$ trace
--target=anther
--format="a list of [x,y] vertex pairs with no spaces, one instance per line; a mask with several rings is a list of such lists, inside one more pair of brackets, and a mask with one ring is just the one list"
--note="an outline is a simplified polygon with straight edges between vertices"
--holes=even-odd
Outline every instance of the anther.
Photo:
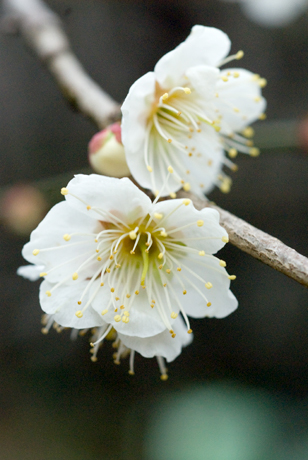
[[154,218],[157,219],[162,219],[163,218],[163,214],[159,213],[154,213]]
[[185,290],[183,290],[183,295],[186,295],[187,293],[187,291]]
[[162,259],[164,254],[163,253],[159,253],[158,258],[161,259]]
[[184,90],[185,94],[191,94],[191,89],[187,87],[185,87]]
[[178,316],[179,315],[175,312],[173,312],[172,311],[171,316],[172,319],[176,319]]
[[49,298],[51,296],[51,292],[50,291],[46,291],[46,294]]
[[113,287],[109,290],[113,293],[114,293],[115,289]]
[[169,98],[169,94],[168,93],[164,93],[162,96],[162,100],[164,101],[168,99]]
[[135,293],[137,296],[139,294],[139,290],[136,290]]
[[184,199],[183,202],[184,205],[187,206],[191,203],[191,200],[189,199]]
[[238,72],[234,72],[233,75],[234,78],[238,78],[240,75],[240,73]]
[[130,313],[128,311],[124,311],[124,313],[123,313],[126,317],[130,316]]
[[128,292],[126,295],[126,298],[130,298],[131,296]]
[[222,239],[222,240],[224,243],[228,243],[229,242],[229,238],[227,236],[223,236]]
[[73,280],[77,280],[78,278],[78,274],[76,271],[74,274],[73,272],[72,278]]
[[176,336],[176,334],[174,333],[170,336],[173,338],[177,337]]
[[204,225],[204,221],[202,220],[198,220],[197,222],[197,226],[200,227],[202,227]]
[[64,233],[63,238],[65,241],[68,241],[72,238],[71,237],[69,234],[65,234]]
[[251,148],[249,152],[250,155],[254,157],[255,157],[259,156],[260,152],[260,150],[258,148],[254,147],[255,148]]
[[116,322],[120,322],[121,320],[121,315],[116,315],[114,318],[114,319]]
[[258,85],[262,88],[264,88],[267,84],[267,80],[265,78],[261,78],[258,83],[260,84]]
[[226,262],[224,260],[220,260],[219,263],[220,266],[222,267],[226,267]]
[[137,235],[135,231],[131,231],[129,234],[129,237],[133,240],[135,240],[137,237]]
[[265,120],[267,117],[265,113],[261,113],[263,114],[260,114],[259,119],[261,120]]
[[236,276],[235,275],[231,275],[227,277],[231,280],[235,280],[236,278]]
[[201,256],[205,256],[205,251],[202,250],[201,252],[200,250],[198,254]]
[[160,234],[162,237],[167,237],[168,235],[165,231],[161,231]]
[[127,316],[123,316],[122,318],[122,322],[124,323],[128,323],[129,322],[129,318]]
[[98,261],[101,261],[102,259],[99,255],[97,258]]
[[76,302],[79,304],[77,305],[81,305],[82,302],[80,301]]
[[177,271],[181,272],[179,271],[181,271],[181,267],[177,267]]
[[254,129],[251,127],[246,127],[242,132],[242,133],[245,137],[252,138],[254,135]]
[[239,60],[243,58],[244,54],[245,53],[241,50],[237,52],[235,56],[235,59]]
[[192,329],[188,329],[187,333],[190,334],[193,332]]
[[171,273],[171,269],[166,269],[166,273],[169,274]]
[[227,76],[223,76],[221,77],[222,81],[226,82],[230,81],[229,80]]
[[171,192],[170,195],[171,198],[174,199],[176,198],[176,193],[175,192]]
[[100,284],[101,287],[105,285],[104,284],[102,281]]
[[205,286],[207,289],[211,289],[213,286],[211,282],[207,282],[206,284],[205,282]]
[[161,270],[163,267],[162,263],[161,266],[160,264],[158,268]]
[[172,143],[172,139],[169,138],[167,141],[168,143]]
[[43,277],[47,276],[47,272],[41,272],[39,276],[42,277]]
[[167,166],[169,167],[167,168],[169,173],[173,173],[174,171],[172,167],[171,166]]
[[207,307],[210,307],[212,305],[211,302],[208,302],[207,305]]
[[162,374],[160,377],[161,380],[164,381],[168,380],[168,375],[166,374]]
[[187,181],[183,186],[183,188],[185,191],[189,191],[191,187],[189,183]]
[[91,208],[90,204],[89,206],[88,204],[86,208],[88,209],[86,210],[88,210],[92,209]]
[[151,172],[153,171],[152,167],[148,165],[147,168],[148,171]]
[[115,297],[116,302],[117,301],[121,299],[119,297]]
[[61,194],[63,195],[67,195],[69,193],[67,188],[63,188],[65,187],[61,188]]
[[83,314],[81,310],[77,311],[75,314],[78,318],[82,318],[83,316]]
[[34,249],[32,253],[34,256],[38,255],[40,251],[39,249]]
[[260,102],[261,101],[261,97],[259,96],[258,96],[254,98],[255,103],[256,102]]
[[98,358],[95,356],[91,356],[91,358],[90,358],[92,362],[97,362]]
[[228,153],[231,158],[235,158],[237,156],[238,152],[235,148],[231,148],[228,152]]

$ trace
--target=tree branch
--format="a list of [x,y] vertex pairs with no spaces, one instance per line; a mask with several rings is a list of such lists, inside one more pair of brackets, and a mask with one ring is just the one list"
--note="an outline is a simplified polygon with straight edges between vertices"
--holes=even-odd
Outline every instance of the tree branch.
[[210,207],[219,211],[221,224],[226,230],[229,236],[229,241],[238,248],[266,264],[279,271],[303,285],[308,287],[308,259],[283,243],[279,240],[249,224],[243,220],[215,205],[206,199],[202,199],[191,194],[181,191],[178,196],[189,198],[193,201],[194,205],[197,209],[201,209],[205,207]]
[[95,82],[89,77],[78,60],[71,51],[68,40],[61,26],[59,18],[40,0],[3,0],[4,15],[4,27],[9,31],[19,31],[23,36],[42,62],[46,65],[60,87],[66,99],[76,106],[79,111],[94,121],[98,127],[102,129],[117,120],[121,119],[120,105],[115,101]]
[[[41,0],[4,0],[5,22],[7,28],[14,28],[21,32],[29,45],[36,53],[40,59],[49,69],[68,100],[74,103],[81,113],[92,119],[100,129],[121,117],[119,105],[88,76],[70,49],[67,37],[63,31],[59,19]],[[205,199],[201,199],[191,194],[180,192],[178,196],[189,197],[198,209],[208,206],[218,210],[221,217],[221,223],[228,232],[230,242],[240,249],[275,269],[292,278],[308,288],[308,259],[287,246],[277,239],[261,231],[239,218],[211,203]]]

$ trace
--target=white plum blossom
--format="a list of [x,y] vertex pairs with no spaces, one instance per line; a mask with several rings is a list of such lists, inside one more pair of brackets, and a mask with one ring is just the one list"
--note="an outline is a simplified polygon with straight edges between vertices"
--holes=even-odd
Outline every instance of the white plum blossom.
[[174,174],[163,194],[175,197],[175,192],[182,187],[186,190],[191,190],[199,196],[209,192],[216,185],[226,192],[230,189],[231,179],[222,172],[223,164],[235,170],[236,166],[225,154],[226,150],[230,157],[235,157],[239,151],[255,156],[259,153],[249,138],[253,132],[248,125],[258,119],[263,118],[266,105],[260,89],[266,85],[266,80],[253,73],[241,68],[221,69],[219,68],[230,61],[240,59],[243,55],[242,50],[232,56],[227,57],[231,45],[228,36],[218,29],[196,25],[184,42],[161,58],[156,65],[153,72],[149,72],[137,80],[131,87],[122,107],[122,139],[125,149],[127,162],[132,174],[138,183],[156,193],[162,189],[169,164],[174,168]]
[[281,27],[286,26],[296,19],[299,16],[308,8],[308,0],[224,0],[227,1],[236,1],[240,3],[246,15],[253,21],[263,26],[270,27]]
[[[61,191],[66,200],[54,206],[31,235],[30,242],[23,247],[23,256],[29,262],[43,268],[40,276],[44,279],[40,287],[40,301],[43,311],[61,326],[78,329],[101,328],[100,342],[114,328],[123,344],[147,357],[157,355],[172,360],[189,341],[182,336],[192,333],[188,316],[196,318],[207,317],[223,318],[236,309],[237,301],[229,289],[231,279],[235,279],[234,275],[229,276],[225,268],[226,262],[213,256],[228,240],[227,232],[219,225],[219,215],[217,211],[207,208],[197,211],[189,199],[179,199],[157,202],[158,198],[153,202],[127,178],[119,179],[95,175],[78,175]],[[183,317],[187,333],[183,333]]]

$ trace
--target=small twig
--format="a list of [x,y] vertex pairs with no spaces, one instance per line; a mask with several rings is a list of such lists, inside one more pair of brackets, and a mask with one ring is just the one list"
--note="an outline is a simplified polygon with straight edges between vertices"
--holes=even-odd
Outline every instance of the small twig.
[[7,30],[18,31],[23,35],[29,45],[36,53],[41,61],[45,64],[52,74],[60,87],[66,99],[76,106],[79,111],[94,121],[101,130],[113,122],[120,119],[120,105],[116,102],[96,83],[89,77],[78,60],[71,51],[68,40],[63,30],[59,18],[40,0],[3,0],[4,15],[4,26]]
[[[41,0],[3,0],[6,17],[6,22],[19,30],[25,38],[30,46],[47,66],[61,88],[66,98],[75,103],[80,112],[89,117],[102,129],[116,119],[120,119],[120,106],[87,75],[79,62],[70,50],[68,40],[61,27],[59,19]],[[226,229],[229,235],[230,242],[240,249],[275,269],[292,278],[308,288],[308,259],[287,246],[277,239],[261,231],[244,221],[204,199],[200,199],[195,196],[181,191],[178,196],[188,196],[199,210],[207,205],[218,210],[221,217],[221,223]]]

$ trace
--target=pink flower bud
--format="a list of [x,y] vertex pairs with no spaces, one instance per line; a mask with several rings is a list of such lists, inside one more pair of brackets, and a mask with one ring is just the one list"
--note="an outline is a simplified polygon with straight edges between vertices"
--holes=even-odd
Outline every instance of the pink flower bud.
[[94,135],[91,140],[88,147],[89,161],[94,171],[100,174],[118,177],[129,176],[130,172],[126,162],[124,148],[121,139],[121,127],[119,123],[115,123]]

